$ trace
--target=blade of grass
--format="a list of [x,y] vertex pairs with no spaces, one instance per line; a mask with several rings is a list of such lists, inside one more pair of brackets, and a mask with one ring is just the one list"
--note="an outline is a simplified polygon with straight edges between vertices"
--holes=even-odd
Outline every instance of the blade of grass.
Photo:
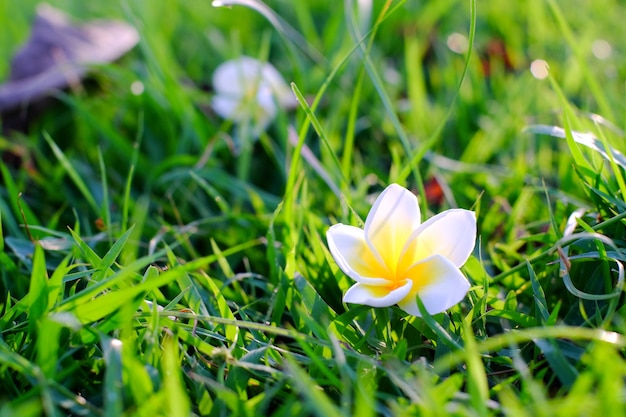
[[140,145],[143,134],[142,128],[140,128],[137,133],[136,139],[133,145],[133,150],[130,162],[129,171],[126,179],[126,183],[123,197],[122,210],[121,230],[127,230],[128,218],[131,202],[131,192],[135,169],[138,162]]
[[[571,130],[570,132],[573,140],[577,143],[585,146],[597,152],[608,161],[613,161],[621,167],[626,169],[626,157],[622,153],[611,147],[606,145],[601,141],[596,138],[593,134]],[[538,134],[543,134],[559,138],[567,138],[567,134],[566,130],[558,126],[540,125],[532,125],[525,127],[523,131]],[[581,152],[579,157],[584,159]]]
[[468,386],[468,391],[470,395],[470,400],[472,407],[478,415],[485,416],[489,415],[487,404],[489,400],[489,391],[486,373],[471,325],[463,320],[463,332],[464,350],[466,359],[468,376],[467,380]]
[[[535,339],[534,342],[544,355],[549,364],[561,382],[566,387],[571,387],[579,375],[576,370],[567,360],[554,340]],[[551,317],[548,307],[544,292],[531,265],[527,262],[528,273],[530,277],[533,291],[533,296],[537,312],[535,316],[540,319],[540,324],[547,325]]]
[[300,367],[295,360],[286,355],[286,368],[296,389],[304,398],[309,407],[309,411],[319,417],[344,417],[341,412],[326,395],[323,390],[319,389],[316,381],[312,378],[304,371]]
[[576,57],[580,69],[583,73],[585,79],[600,109],[600,113],[610,120],[615,120],[613,112],[613,106],[609,105],[608,101],[606,100],[605,95],[596,78],[590,71],[587,63],[588,59],[583,52],[579,42],[575,39],[574,34],[569,25],[568,20],[555,0],[548,0],[547,2],[555,18],[563,36]]
[[256,11],[268,20],[282,35],[282,39],[286,41],[287,45],[291,45],[292,43],[298,47],[317,63],[322,64],[326,62],[326,58],[318,51],[296,30],[264,3],[260,1],[252,0],[213,0],[212,7],[221,7],[237,5],[251,8]]
[[[538,339],[560,338],[575,341],[596,341],[606,343],[611,345],[615,348],[621,349],[626,347],[626,337],[616,332],[573,326],[558,325],[556,326],[531,328],[520,330],[515,330],[493,336],[478,343],[477,348],[479,353],[486,353],[496,351],[514,345],[532,341]],[[448,355],[437,360],[434,364],[434,368],[435,372],[439,372],[445,369],[451,369],[459,365],[464,359],[464,351],[453,351]]]
[[547,303],[544,292],[530,263],[526,261],[527,268],[531,282],[532,286],[533,294],[533,298],[535,302],[535,306],[536,310],[535,317],[539,318],[540,323],[543,324],[547,322],[550,317],[550,313],[548,309]]
[[557,94],[563,110],[563,114],[562,116],[563,120],[564,132],[567,143],[574,160],[575,164],[579,167],[587,170],[594,171],[586,160],[577,146],[573,136],[571,122],[576,119],[575,114],[559,85],[553,77],[549,74],[548,79],[552,88]]
[[[476,6],[476,0],[470,0],[470,23],[468,41],[468,46],[465,63],[454,95],[448,107],[448,111],[435,130],[416,152],[411,154],[409,163],[405,165],[403,169],[398,176],[398,181],[404,181],[410,175],[411,171],[422,159],[438,139],[446,124],[452,115],[454,110],[454,106],[457,101],[460,94],[461,88],[468,74],[476,35],[476,21],[477,17]],[[420,195],[424,195],[421,190]]]
[[72,236],[79,247],[89,262],[97,272],[93,274],[92,279],[93,281],[97,282],[104,278],[108,273],[112,272],[111,268],[113,264],[122,251],[132,233],[134,226],[131,226],[113,245],[105,255],[105,256],[101,258],[71,229],[69,229]]
[[47,310],[48,304],[48,277],[46,269],[44,252],[40,245],[36,244],[33,259],[33,263],[30,281],[30,286],[28,295],[29,299],[29,330],[31,334],[36,335],[42,318]]
[[124,398],[122,374],[122,357],[121,353],[122,347],[122,342],[118,339],[112,338],[102,334],[100,343],[102,347],[103,357],[106,368],[103,388],[102,386],[104,401],[104,417],[117,417],[123,414],[124,406]]
[[109,231],[108,235],[109,239],[109,243],[112,244],[113,237],[111,231],[111,212],[109,196],[109,189],[107,175],[106,170],[106,166],[102,152],[99,146],[98,148],[98,159],[100,170],[100,180],[102,184],[102,206],[101,215],[104,223],[104,227]]
[[[298,134],[298,144],[294,149],[292,158],[289,167],[286,187],[285,188],[284,211],[286,219],[292,219],[293,214],[294,188],[299,173],[298,168],[300,161],[300,153],[310,125],[310,121],[308,117],[302,124]],[[362,39],[347,53],[331,71],[319,88],[317,93],[310,107],[311,111],[315,112],[321,100],[327,89],[331,84],[341,68],[345,65],[354,52],[361,48]],[[392,12],[397,10],[405,1],[401,1],[392,8],[391,12],[379,19],[378,25],[388,17]]]
[[[386,112],[387,116],[390,120],[406,154],[410,155],[414,154],[413,147],[405,130],[397,115],[391,100],[385,89],[384,84],[370,57],[370,50],[375,33],[389,11],[391,5],[391,1],[387,0],[381,10],[376,22],[373,27],[370,42],[367,47],[359,43],[359,51],[365,68],[381,100]],[[417,161],[406,166],[408,167],[413,174],[416,184],[422,197],[419,202],[425,207],[426,202],[425,193],[420,172],[417,168]],[[403,181],[406,177],[401,180],[390,178],[389,182]]]
[[[13,212],[14,218],[19,219],[25,218],[28,225],[39,225],[41,224],[34,213],[25,201],[18,202],[22,193],[18,188],[9,170],[5,164],[0,163],[0,171],[2,172],[3,184],[6,188],[10,205]],[[21,234],[15,224],[11,233],[15,236],[21,235]]]
[[165,393],[167,400],[168,415],[172,417],[187,417],[191,414],[190,402],[181,373],[180,356],[177,340],[171,337],[167,337],[163,343],[163,358],[161,363],[164,383],[163,390]]
[[424,321],[428,326],[438,337],[441,341],[447,345],[454,351],[463,350],[463,348],[438,322],[434,320],[433,316],[428,312],[418,295],[417,297],[417,304],[420,312]]
[[622,171],[618,168],[616,159],[613,155],[620,155],[620,153],[612,148],[609,144],[607,139],[602,130],[595,119],[594,121],[598,131],[603,148],[609,151],[606,154],[610,164],[614,177],[618,184],[622,199],[625,200],[626,198],[626,183],[622,174]]
[[57,159],[65,170],[74,184],[97,215],[100,214],[100,210],[96,201],[92,194],[80,175],[66,156],[64,152],[60,149],[47,132],[43,131],[43,136],[46,141],[52,150]]

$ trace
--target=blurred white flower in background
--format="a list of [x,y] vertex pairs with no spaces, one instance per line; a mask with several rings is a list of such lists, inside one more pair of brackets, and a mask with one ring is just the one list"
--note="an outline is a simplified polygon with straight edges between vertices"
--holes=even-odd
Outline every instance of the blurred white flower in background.
[[296,99],[291,90],[279,72],[271,64],[249,57],[243,56],[236,59],[228,61],[220,65],[214,72],[212,81],[215,95],[212,101],[212,107],[217,114],[238,124],[240,129],[248,129],[248,136],[256,139],[276,116],[279,108],[287,109],[295,107],[297,103]]

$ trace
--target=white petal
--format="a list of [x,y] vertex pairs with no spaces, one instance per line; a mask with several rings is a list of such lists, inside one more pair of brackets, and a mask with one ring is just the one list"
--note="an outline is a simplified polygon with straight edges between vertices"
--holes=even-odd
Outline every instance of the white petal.
[[236,97],[243,97],[249,89],[254,89],[258,84],[262,78],[262,62],[249,57],[241,56],[243,57],[228,61],[220,65],[215,71],[212,79],[213,87],[218,94]]
[[269,121],[275,117],[277,113],[277,109],[274,97],[269,87],[265,85],[261,85],[258,89],[256,97],[257,103],[258,104],[257,117],[260,115],[260,119],[265,119]]
[[394,289],[388,289],[388,287],[372,286],[358,283],[351,287],[345,294],[342,300],[347,303],[353,303],[366,305],[374,307],[386,307],[394,305],[407,296],[411,289],[412,285],[412,281],[408,280],[401,286]]
[[474,212],[460,209],[455,209],[442,212],[423,223],[412,235],[405,249],[414,251],[413,260],[420,260],[435,255],[441,255],[445,257],[458,267],[464,264],[474,249],[476,238],[476,218]]
[[238,111],[240,104],[239,100],[229,96],[219,96],[217,95],[213,97],[211,104],[215,112],[220,116],[225,119],[230,119],[235,121],[239,121],[242,117],[242,113]]
[[236,121],[240,123],[245,122],[250,125],[242,127],[245,136],[257,137],[269,124],[277,114],[277,100],[280,101],[280,95],[291,94],[290,90],[276,69],[271,65],[252,58],[243,56],[237,59],[225,62],[216,69],[213,75],[213,85],[216,93],[212,103],[214,110],[222,117]]
[[262,69],[263,79],[267,86],[269,86],[277,101],[283,108],[293,108],[298,104],[294,94],[291,89],[287,84],[282,76],[275,67],[268,63],[265,63]]
[[417,316],[421,316],[416,300],[416,295],[419,295],[427,311],[431,314],[436,314],[446,310],[460,302],[465,296],[470,286],[469,281],[453,263],[442,256],[436,255],[416,265],[412,269],[413,290],[402,300],[398,303],[399,307],[408,313]]
[[396,184],[391,184],[378,197],[367,217],[364,230],[367,241],[375,254],[394,274],[402,251],[407,240],[420,224],[420,211],[416,196],[408,190]]
[[388,274],[385,268],[381,266],[373,255],[365,240],[363,230],[352,226],[340,224],[336,224],[329,228],[326,234],[329,248],[332,255],[336,262],[343,272],[356,281],[363,284],[374,285],[389,285]]

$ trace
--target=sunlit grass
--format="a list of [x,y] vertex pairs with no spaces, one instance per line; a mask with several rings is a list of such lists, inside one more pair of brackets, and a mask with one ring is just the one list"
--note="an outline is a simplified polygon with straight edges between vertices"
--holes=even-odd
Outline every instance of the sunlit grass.
[[[270,12],[237,5],[215,9],[210,2],[77,2],[53,1],[79,20],[107,17],[127,20],[141,31],[141,44],[116,63],[96,68],[83,89],[59,93],[46,109],[34,115],[26,132],[3,131],[0,137],[0,415],[191,416],[511,415],[518,416],[624,415],[626,350],[623,294],[625,237],[623,83],[623,5],[613,0],[572,4],[554,0],[531,0],[503,6],[496,1],[374,2],[369,26],[364,31],[355,2],[267,2]],[[376,196],[391,182],[400,182],[419,196],[424,218],[455,206],[477,211],[479,241],[463,270],[473,286],[463,302],[444,313],[416,319],[396,307],[377,309],[340,302],[343,294],[353,283],[335,264],[324,239],[329,226],[340,222],[361,227]],[[218,65],[241,54],[268,60],[283,74],[301,104],[297,110],[283,110],[253,145],[248,159],[237,152],[234,126],[211,111],[211,74]],[[9,57],[28,34],[35,1],[0,3],[0,19],[6,32],[0,41],[0,79],[7,78]],[[535,79],[528,68],[534,59],[547,60],[549,78]],[[474,40],[471,48],[448,44],[451,34],[456,42]]]

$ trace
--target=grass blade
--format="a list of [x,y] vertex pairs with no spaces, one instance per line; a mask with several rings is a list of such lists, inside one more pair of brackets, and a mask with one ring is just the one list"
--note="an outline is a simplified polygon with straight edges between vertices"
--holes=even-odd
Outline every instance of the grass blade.
[[47,132],[43,132],[43,136],[46,141],[52,150],[57,159],[61,164],[75,185],[97,215],[101,213],[95,199],[79,173],[75,169],[69,160],[63,152],[53,140]]

